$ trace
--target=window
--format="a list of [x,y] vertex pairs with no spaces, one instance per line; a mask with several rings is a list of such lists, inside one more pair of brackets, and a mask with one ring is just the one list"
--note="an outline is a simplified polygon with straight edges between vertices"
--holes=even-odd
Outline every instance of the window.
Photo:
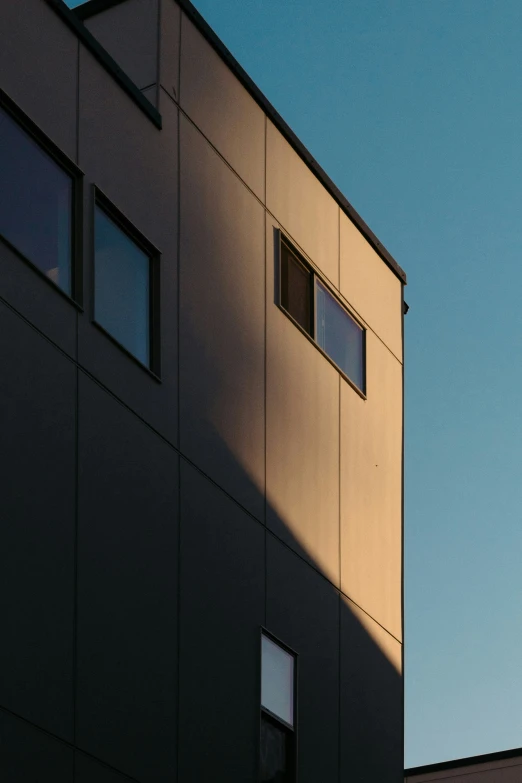
[[312,320],[313,298],[312,275],[310,271],[289,249],[286,244],[281,243],[281,305],[308,334],[312,335]]
[[0,107],[0,234],[25,258],[68,295],[72,295],[73,283],[72,269],[73,243],[73,224],[75,189],[75,178],[62,168],[53,157],[45,151],[28,132],[21,127],[7,111]]
[[263,632],[261,639],[261,721],[260,744],[260,783],[294,783],[296,768],[296,727],[295,723],[296,659],[294,654]]
[[293,247],[285,240],[281,239],[280,248],[280,306],[314,341],[331,361],[360,392],[365,393],[365,330],[354,319],[309,266],[304,261]]
[[142,364],[158,373],[158,361],[156,343],[158,330],[153,328],[157,315],[157,252],[143,237],[139,236],[105,199],[100,192],[96,190],[95,217],[95,257],[94,318],[96,323]]

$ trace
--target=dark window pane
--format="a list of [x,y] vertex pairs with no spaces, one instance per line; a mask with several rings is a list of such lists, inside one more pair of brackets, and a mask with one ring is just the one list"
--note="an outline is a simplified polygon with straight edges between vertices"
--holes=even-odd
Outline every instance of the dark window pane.
[[326,289],[322,284],[317,281],[316,298],[317,315],[316,324],[316,339],[318,344],[335,363],[353,382],[358,388],[364,391],[364,331],[349,315]]
[[278,725],[262,712],[261,719],[260,778],[261,783],[292,783],[293,758],[292,748],[293,744],[293,736],[291,732]]
[[100,208],[96,206],[95,229],[95,320],[123,346],[144,364],[149,366],[150,360],[150,259]]
[[282,242],[281,247],[281,305],[305,331],[311,334],[311,273],[289,250]]
[[71,265],[72,205],[73,185],[72,178],[56,164],[18,124],[4,111],[0,108],[0,233],[30,261],[67,293],[71,294]]

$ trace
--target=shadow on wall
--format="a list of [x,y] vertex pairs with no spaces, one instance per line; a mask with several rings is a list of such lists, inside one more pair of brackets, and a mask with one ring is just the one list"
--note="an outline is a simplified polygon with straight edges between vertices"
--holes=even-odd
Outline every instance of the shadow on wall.
[[[403,698],[400,644],[335,588],[320,559],[276,505],[265,487],[266,410],[265,399],[265,342],[275,295],[271,266],[274,226],[265,226],[265,210],[191,125],[181,125],[180,393],[180,451],[246,509],[245,524],[264,526],[265,546],[265,627],[299,653],[299,782],[346,780],[397,783],[403,780]],[[286,393],[292,381],[284,351],[273,338],[270,343],[270,383],[285,382],[277,396],[279,422],[289,418],[300,390],[296,381],[293,396]],[[307,472],[321,474],[321,455],[311,450],[296,457],[309,463]],[[247,561],[237,571],[237,591],[241,591],[253,578]],[[303,358],[315,350],[297,330],[295,336],[303,341]],[[279,311],[285,328],[296,329]],[[298,460],[287,471],[300,471]],[[215,594],[216,585],[208,583],[208,592]],[[317,390],[317,407],[321,405],[321,390]],[[337,374],[324,359],[327,372]],[[318,512],[316,530],[322,529]],[[311,494],[321,494],[320,485]],[[280,438],[291,436],[281,430]],[[323,497],[328,506],[332,498]]]

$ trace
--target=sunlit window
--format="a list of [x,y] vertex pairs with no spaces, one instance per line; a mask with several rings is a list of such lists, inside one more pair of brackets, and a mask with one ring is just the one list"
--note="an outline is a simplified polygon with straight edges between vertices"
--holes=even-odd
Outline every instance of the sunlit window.
[[280,244],[280,306],[302,330],[308,334],[330,360],[357,389],[365,394],[365,330],[350,314],[334,294],[285,238]]

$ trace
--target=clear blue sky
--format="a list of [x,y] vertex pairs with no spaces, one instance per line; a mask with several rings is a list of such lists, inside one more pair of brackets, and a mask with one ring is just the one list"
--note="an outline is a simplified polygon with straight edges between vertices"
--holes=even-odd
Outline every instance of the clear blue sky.
[[516,0],[203,0],[193,0],[198,9],[408,274],[406,339],[406,766],[416,765],[522,746],[522,259],[522,2]]

